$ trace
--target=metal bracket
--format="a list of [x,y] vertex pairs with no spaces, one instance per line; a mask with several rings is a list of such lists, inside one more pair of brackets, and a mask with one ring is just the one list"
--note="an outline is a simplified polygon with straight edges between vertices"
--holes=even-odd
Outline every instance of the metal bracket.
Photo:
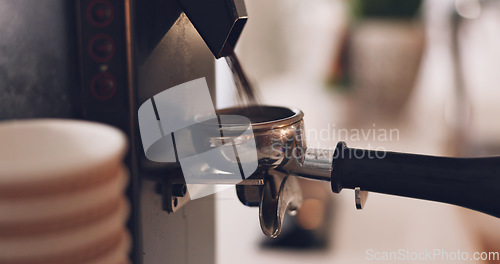
[[[191,200],[189,193],[181,168],[178,166],[171,166],[169,167],[162,164],[155,163],[144,160],[142,164],[143,173],[141,175],[144,179],[156,182],[156,193],[162,196],[162,209],[169,213],[174,213],[181,208]],[[243,180],[237,184],[237,190],[243,188],[243,186],[246,191],[246,187],[251,186],[261,186],[265,183],[262,174],[257,174]],[[216,184],[208,182],[202,184]]]
[[265,235],[271,238],[276,238],[280,234],[285,213],[288,209],[292,212],[298,210],[302,202],[302,195],[299,183],[296,177],[284,174],[277,171],[270,171],[265,180],[263,188],[259,210],[260,226]]
[[239,200],[246,206],[254,207],[259,206],[259,217],[261,228],[264,234],[271,238],[275,238],[280,234],[284,217],[287,210],[291,213],[295,212],[300,206],[302,202],[302,192],[297,177],[275,170],[270,170],[263,175],[263,185],[237,185],[236,189]]
[[259,206],[259,217],[261,228],[264,234],[271,238],[275,238],[280,234],[285,213],[288,209],[292,212],[298,209],[302,201],[302,193],[297,178],[275,170],[270,170],[263,175],[263,185],[237,185],[236,190],[239,199],[244,205],[254,207]]
[[356,208],[359,210],[363,209],[366,202],[366,200],[368,196],[368,192],[366,191],[362,191],[360,187],[355,187],[355,200]]
[[161,181],[157,183],[156,188],[156,192],[162,196],[162,209],[169,213],[173,213],[179,210],[179,209],[190,201],[189,195],[186,184],[182,183],[172,183],[172,181],[166,180],[165,181]]

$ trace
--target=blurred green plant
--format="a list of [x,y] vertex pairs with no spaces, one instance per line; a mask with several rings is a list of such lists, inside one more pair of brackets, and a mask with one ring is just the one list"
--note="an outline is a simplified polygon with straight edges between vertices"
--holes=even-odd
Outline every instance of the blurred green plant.
[[359,19],[368,18],[411,18],[415,17],[418,13],[422,0],[348,0],[351,2],[353,14],[355,18]]
[[[419,19],[420,10],[423,0],[346,0],[345,2],[348,4],[352,13],[351,16],[354,22],[365,19],[403,19],[412,20],[415,18]],[[333,64],[326,81],[327,85],[334,90],[338,92],[349,93],[352,89],[349,68],[349,48],[350,29],[348,29],[342,38],[341,47],[339,50],[339,58]]]

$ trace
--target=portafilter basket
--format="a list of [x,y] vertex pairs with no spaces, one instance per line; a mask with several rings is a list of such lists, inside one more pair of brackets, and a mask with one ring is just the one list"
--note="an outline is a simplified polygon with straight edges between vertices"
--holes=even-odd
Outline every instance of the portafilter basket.
[[[249,106],[245,107],[228,108],[217,111],[217,115],[228,115],[245,116],[250,120],[253,131],[257,151],[258,165],[257,173],[273,169],[277,169],[297,173],[303,176],[323,180],[330,180],[332,150],[323,150],[307,148],[305,137],[305,131],[302,111],[298,109],[272,106]],[[238,124],[230,124],[226,123],[220,128],[225,137],[216,137],[211,139],[213,145],[220,145],[231,138],[230,133],[233,131],[244,131],[245,127],[238,128]]]

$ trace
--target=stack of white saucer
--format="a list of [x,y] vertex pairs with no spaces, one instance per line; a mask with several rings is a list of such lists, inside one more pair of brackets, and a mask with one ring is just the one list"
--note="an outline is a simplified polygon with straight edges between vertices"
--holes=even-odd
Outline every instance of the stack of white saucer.
[[33,264],[37,263],[68,264],[90,263],[95,264],[120,264],[129,263],[128,254],[130,247],[130,238],[125,226],[130,207],[123,193],[127,183],[128,175],[122,161],[126,148],[125,138],[121,132],[109,126],[82,121],[46,119],[44,120],[12,121],[0,122],[0,264]]

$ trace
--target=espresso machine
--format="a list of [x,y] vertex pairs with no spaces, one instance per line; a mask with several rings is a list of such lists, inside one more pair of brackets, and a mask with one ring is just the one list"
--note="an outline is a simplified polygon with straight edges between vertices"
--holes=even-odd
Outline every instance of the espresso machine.
[[189,199],[178,185],[164,181],[179,171],[175,164],[160,164],[144,160],[138,132],[137,107],[156,94],[166,89],[191,80],[204,77],[209,87],[211,98],[215,99],[215,59],[225,56],[233,51],[247,18],[243,0],[60,0],[0,0],[0,120],[31,118],[77,118],[105,123],[119,128],[129,136],[129,153],[125,159],[130,172],[130,181],[127,193],[131,206],[131,215],[128,225],[133,241],[131,256],[132,263],[215,263],[215,207],[213,195],[187,203]]
[[[0,0],[0,120],[49,117],[85,119],[105,123],[119,128],[127,134],[129,139],[129,151],[126,161],[130,174],[130,183],[126,193],[132,206],[128,226],[133,239],[131,258],[132,263],[215,263],[215,203],[213,195],[190,201],[178,164],[153,162],[145,159],[139,135],[137,116],[138,106],[164,90],[195,79],[205,78],[212,98],[215,98],[215,58],[231,55],[247,19],[243,0],[38,0]],[[300,110],[265,106],[256,109],[248,108],[226,109],[219,113],[245,115],[251,118],[259,155],[259,171],[236,186],[238,198],[244,205],[259,206],[261,226],[265,234],[272,238],[279,235],[285,211],[298,209],[302,199],[297,178],[288,176],[294,174],[311,179],[331,182],[333,192],[339,192],[344,188],[355,189],[355,206],[362,208],[368,191],[448,203],[466,207],[496,216],[500,216],[500,208],[495,198],[499,184],[497,158],[472,159],[468,160],[353,149],[340,142],[334,151],[307,148],[303,138],[303,114]],[[279,138],[281,152],[275,153],[273,138]],[[357,157],[357,153],[380,155],[385,158]],[[288,152],[302,151],[299,155],[288,157]]]

